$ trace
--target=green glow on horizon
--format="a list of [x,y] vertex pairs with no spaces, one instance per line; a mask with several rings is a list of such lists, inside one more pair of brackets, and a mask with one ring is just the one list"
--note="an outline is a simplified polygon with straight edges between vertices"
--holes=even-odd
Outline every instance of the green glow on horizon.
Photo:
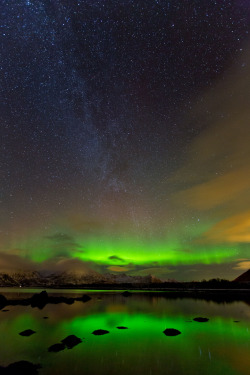
[[[96,237],[86,238],[79,241],[78,238],[79,247],[70,251],[68,258],[75,258],[87,262],[94,262],[98,264],[110,266],[121,265],[125,266],[129,264],[138,265],[188,265],[201,263],[208,265],[213,263],[218,264],[224,262],[231,261],[236,254],[236,250],[230,246],[226,247],[221,245],[217,246],[192,245],[184,246],[179,241],[155,240],[144,240],[136,238],[125,239],[121,238],[116,238],[100,237]],[[30,258],[37,263],[41,263],[56,256],[52,249],[50,249],[47,244],[36,247],[36,251],[30,251]]]
[[[115,265],[123,265],[131,263],[138,265],[144,264],[147,265],[156,263],[159,265],[169,265],[188,264],[186,265],[201,263],[205,264],[218,263],[231,260],[235,254],[235,250],[231,248],[215,247],[213,249],[195,245],[191,250],[190,247],[186,250],[182,245],[175,242],[170,243],[166,242],[131,240],[127,240],[115,239],[111,240],[107,239],[96,239],[92,238],[85,242],[83,247],[85,252],[74,252],[72,257],[87,261],[93,261],[100,264]],[[118,257],[113,259],[109,257]]]

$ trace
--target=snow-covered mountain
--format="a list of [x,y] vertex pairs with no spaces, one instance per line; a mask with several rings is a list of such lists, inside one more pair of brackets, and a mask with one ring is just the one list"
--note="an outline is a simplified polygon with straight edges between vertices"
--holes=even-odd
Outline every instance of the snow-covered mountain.
[[33,271],[27,272],[0,273],[0,286],[46,286],[52,287],[69,286],[78,286],[86,284],[129,284],[145,284],[160,283],[160,280],[151,275],[143,276],[132,276],[125,274],[105,274],[103,275],[94,271],[87,273],[75,272],[65,272],[58,274],[53,274],[46,276],[42,276],[39,272]]
[[37,286],[44,285],[45,281],[45,280],[38,272],[34,271],[29,271],[25,272],[21,271],[15,271],[17,272],[4,273],[0,273],[0,286],[28,286],[35,285]]
[[146,284],[157,283],[161,283],[161,281],[162,280],[158,279],[152,275],[142,276],[133,276],[129,275],[122,273],[124,274],[107,274],[103,276],[106,276],[106,283],[111,283],[118,284],[122,283],[127,284]]

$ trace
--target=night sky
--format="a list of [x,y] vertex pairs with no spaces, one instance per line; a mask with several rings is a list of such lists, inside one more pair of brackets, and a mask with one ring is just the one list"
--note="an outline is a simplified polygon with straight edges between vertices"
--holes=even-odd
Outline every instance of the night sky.
[[216,277],[232,279],[250,267],[250,56],[250,4],[248,0],[49,0],[1,0],[1,214],[0,271],[19,269],[59,271],[66,270],[137,275],[153,274],[163,279],[191,280]]

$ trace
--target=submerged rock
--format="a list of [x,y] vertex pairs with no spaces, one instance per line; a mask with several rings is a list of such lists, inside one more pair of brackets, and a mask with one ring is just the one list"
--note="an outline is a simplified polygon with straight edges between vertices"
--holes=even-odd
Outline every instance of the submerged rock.
[[64,350],[66,346],[64,345],[66,344],[61,343],[58,343],[51,345],[48,349],[49,352],[58,352]]
[[61,342],[65,345],[66,345],[67,348],[70,349],[82,342],[82,340],[76,336],[74,335],[70,335],[68,336],[64,339]]
[[92,332],[92,334],[97,335],[102,335],[107,334],[110,332],[106,330],[98,329],[100,330],[96,330]]
[[73,298],[63,297],[65,296],[54,297],[50,296],[52,297],[48,297],[48,299],[47,303],[54,304],[64,303],[70,305],[74,303],[75,301],[75,299]]
[[25,330],[19,333],[19,335],[24,336],[30,336],[35,333],[36,333],[36,332],[30,329],[26,329],[28,330]]
[[196,317],[198,318],[194,318],[193,320],[199,322],[207,322],[210,320],[208,318],[200,317]]
[[92,299],[91,297],[85,294],[83,296],[79,298],[79,301],[86,302],[87,302]]
[[5,368],[4,369],[3,374],[16,375],[34,375],[38,374],[38,369],[42,366],[38,364],[34,364],[27,361],[19,361],[9,365]]
[[42,292],[38,294],[34,294],[31,298],[30,300],[31,302],[31,306],[33,307],[37,307],[41,309],[48,303],[48,299],[49,299],[48,295],[46,291],[42,291]]
[[0,306],[2,306],[2,307],[6,305],[7,304],[7,300],[4,296],[0,294]]
[[121,294],[126,297],[127,297],[132,295],[132,293],[128,291],[125,291]]
[[119,329],[128,329],[128,327],[121,326],[119,326],[115,328]]
[[162,332],[167,336],[176,336],[182,333],[179,331],[179,330],[171,328],[167,329],[166,329]]

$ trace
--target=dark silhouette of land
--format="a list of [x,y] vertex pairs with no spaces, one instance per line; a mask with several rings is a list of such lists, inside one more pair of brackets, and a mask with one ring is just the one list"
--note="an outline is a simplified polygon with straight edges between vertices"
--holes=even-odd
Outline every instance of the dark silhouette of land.
[[234,282],[241,283],[250,283],[250,268],[249,270],[245,272],[235,279]]
[[[250,304],[250,269],[232,281],[217,279],[205,280],[198,282],[194,281],[190,282],[181,282],[173,281],[163,282],[157,281],[149,283],[117,283],[105,284],[101,283],[79,284],[75,285],[70,283],[67,283],[57,286],[57,289],[80,289],[112,291],[120,291],[124,298],[129,298],[138,292],[149,293],[170,299],[183,298],[192,298],[218,302],[230,302],[243,300]],[[45,290],[40,293],[36,294],[29,298],[17,299],[8,299],[4,296],[0,294],[0,308],[2,312],[7,311],[6,306],[17,305],[21,305],[35,307],[42,309],[45,305],[63,303],[70,305],[77,301],[85,303],[91,300],[90,296],[85,294],[80,297],[50,296]],[[53,285],[42,285],[48,290],[56,287]],[[41,288],[41,285],[29,285],[29,286]]]

